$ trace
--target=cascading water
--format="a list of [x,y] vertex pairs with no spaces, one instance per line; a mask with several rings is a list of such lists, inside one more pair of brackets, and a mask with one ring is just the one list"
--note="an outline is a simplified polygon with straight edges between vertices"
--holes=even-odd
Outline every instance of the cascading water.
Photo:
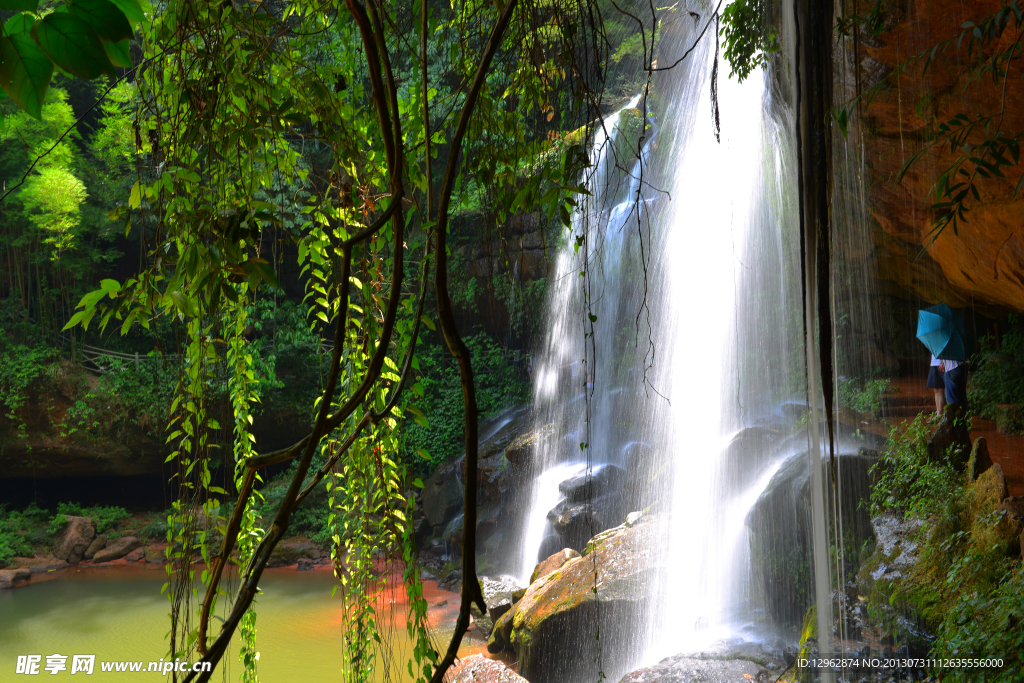
[[[790,108],[773,93],[779,83],[758,71],[742,83],[719,76],[720,142],[714,137],[710,80],[715,52],[704,40],[688,59],[670,71],[655,73],[650,101],[634,98],[596,133],[591,154],[590,200],[575,216],[572,233],[560,253],[547,316],[547,333],[535,375],[537,443],[533,463],[534,482],[525,519],[518,573],[525,580],[544,553],[585,543],[588,533],[620,524],[628,511],[647,508],[659,526],[662,579],[651,593],[646,623],[635,626],[646,634],[646,650],[632,653],[633,661],[615,662],[610,674],[741,632],[754,621],[759,598],[752,582],[748,513],[786,458],[807,450],[806,436],[786,451],[766,447],[783,400],[805,396],[798,225],[795,212],[794,148]],[[585,511],[554,495],[561,481],[587,466],[597,485]],[[681,27],[661,41],[662,54],[680,54],[694,43],[700,28]],[[637,122],[648,108],[653,109],[645,128]],[[609,483],[618,477],[625,481],[618,494]]]

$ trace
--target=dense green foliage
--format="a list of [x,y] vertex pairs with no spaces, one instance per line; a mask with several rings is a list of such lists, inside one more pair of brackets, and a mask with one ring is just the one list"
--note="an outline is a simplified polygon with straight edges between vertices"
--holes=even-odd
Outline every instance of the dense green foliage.
[[975,414],[991,419],[996,417],[996,406],[1002,404],[1024,404],[1024,336],[1017,323],[1017,319],[1011,315],[1010,320],[1011,329],[1001,337],[999,346],[993,336],[985,336],[978,341],[980,349],[973,359],[977,369],[970,376],[968,387],[970,403]]
[[955,497],[961,483],[962,473],[956,472],[950,464],[949,453],[944,461],[934,462],[928,456],[927,442],[932,430],[931,416],[927,413],[921,413],[913,420],[891,428],[887,447],[883,452],[880,461],[871,469],[876,481],[871,493],[871,515],[876,516],[888,511],[897,512],[904,515],[926,518],[936,511],[936,507]]
[[0,505],[0,568],[8,565],[14,557],[29,557],[50,552],[55,537],[66,524],[67,516],[84,516],[96,523],[96,534],[106,534],[109,539],[129,534],[139,537],[146,541],[157,542],[165,540],[166,530],[165,515],[150,513],[132,516],[126,509],[118,506],[85,506],[71,502],[58,504],[55,512],[43,509],[32,503],[20,512]]
[[839,405],[848,407],[859,412],[870,414],[876,416],[881,416],[882,400],[885,395],[892,392],[894,388],[890,380],[885,378],[871,380],[861,383],[857,378],[844,378],[840,377],[837,383]]
[[[1010,683],[1019,680],[1024,664],[1020,649],[1022,629],[1014,627],[1024,615],[1024,600],[1021,593],[1022,568],[1015,538],[1009,538],[1010,528],[1004,514],[996,508],[998,503],[952,466],[950,457],[936,463],[927,457],[928,420],[924,415],[890,432],[889,446],[873,472],[878,480],[871,496],[872,516],[892,512],[921,521],[911,540],[918,542],[914,563],[894,580],[875,583],[871,598],[876,613],[883,614],[894,606],[922,620],[938,637],[932,645],[931,657],[973,657],[975,653],[1005,660],[1003,669],[943,669],[943,680]],[[873,557],[862,570],[862,582],[874,583],[867,578],[879,559]]]
[[47,533],[47,525],[50,517],[48,511],[38,508],[35,504],[31,504],[23,512],[13,511],[8,511],[5,506],[0,506],[0,568],[7,566],[15,556],[31,556],[33,552],[33,547],[46,543],[49,539]]
[[[439,464],[455,457],[464,452],[464,431],[462,391],[457,368],[443,348],[438,345],[425,345],[419,355],[419,362],[422,373],[418,383],[423,392],[422,404],[426,418],[407,425],[406,454],[415,471],[422,476],[429,475]],[[484,333],[465,338],[474,362],[478,402],[482,419],[487,419],[507,408],[525,403],[530,399],[530,387],[521,363],[517,366],[507,352],[499,346]]]

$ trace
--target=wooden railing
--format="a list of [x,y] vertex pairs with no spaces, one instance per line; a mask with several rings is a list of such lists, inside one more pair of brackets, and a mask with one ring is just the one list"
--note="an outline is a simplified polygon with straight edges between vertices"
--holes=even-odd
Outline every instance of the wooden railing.
[[[65,338],[65,349],[71,349],[74,360],[86,370],[99,374],[107,374],[115,365],[114,361],[119,361],[123,365],[132,363],[138,368],[144,363],[157,360],[161,360],[165,362],[176,362],[178,354],[149,355],[137,352],[133,354],[113,351],[85,344]],[[322,340],[319,353],[329,354],[333,352],[333,342],[328,340]]]

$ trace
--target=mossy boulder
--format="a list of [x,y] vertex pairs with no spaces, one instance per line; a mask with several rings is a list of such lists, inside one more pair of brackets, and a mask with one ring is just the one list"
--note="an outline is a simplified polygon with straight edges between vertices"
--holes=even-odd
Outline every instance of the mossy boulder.
[[[656,572],[657,525],[653,519],[630,527],[623,525],[605,534],[588,555],[569,559],[559,568],[531,584],[522,600],[515,606],[511,639],[518,657],[521,674],[533,683],[571,683],[594,680],[599,673],[596,661],[599,645],[604,663],[627,661],[640,646],[640,630],[635,627],[644,617],[650,586]],[[501,618],[495,630],[500,630],[507,615]]]

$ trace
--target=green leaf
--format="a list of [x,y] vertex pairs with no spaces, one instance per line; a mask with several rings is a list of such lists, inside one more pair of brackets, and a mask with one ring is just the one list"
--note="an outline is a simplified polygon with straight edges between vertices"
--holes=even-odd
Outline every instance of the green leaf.
[[113,65],[124,68],[128,68],[132,67],[130,56],[129,40],[124,40],[119,42],[106,42],[102,43],[104,49],[108,57]]
[[35,12],[37,9],[37,0],[0,0],[0,9]]
[[24,34],[18,34],[0,38],[0,86],[14,100],[16,104],[36,119],[41,119],[41,108],[53,71],[52,63],[31,38]]
[[432,331],[436,330],[434,323],[428,318],[424,315],[420,315],[420,319],[423,323],[425,325]]
[[117,8],[121,10],[127,19],[131,22],[141,22],[145,21],[145,15],[138,0],[110,0]]
[[104,74],[116,75],[114,68],[107,56],[97,33],[90,25],[81,19],[68,13],[59,12],[47,15],[44,19],[35,23],[32,30],[33,36],[46,54],[55,64],[71,74],[88,79],[96,78]]
[[138,209],[141,203],[141,190],[140,183],[137,181],[131,188],[129,200],[129,207],[132,209]]
[[68,7],[69,13],[81,19],[94,29],[102,40],[110,42],[117,42],[133,38],[133,31],[123,11],[107,0],[73,0]]
[[25,33],[29,33],[33,24],[36,20],[36,16],[29,12],[21,12],[11,17],[4,25],[4,33],[8,36]]

